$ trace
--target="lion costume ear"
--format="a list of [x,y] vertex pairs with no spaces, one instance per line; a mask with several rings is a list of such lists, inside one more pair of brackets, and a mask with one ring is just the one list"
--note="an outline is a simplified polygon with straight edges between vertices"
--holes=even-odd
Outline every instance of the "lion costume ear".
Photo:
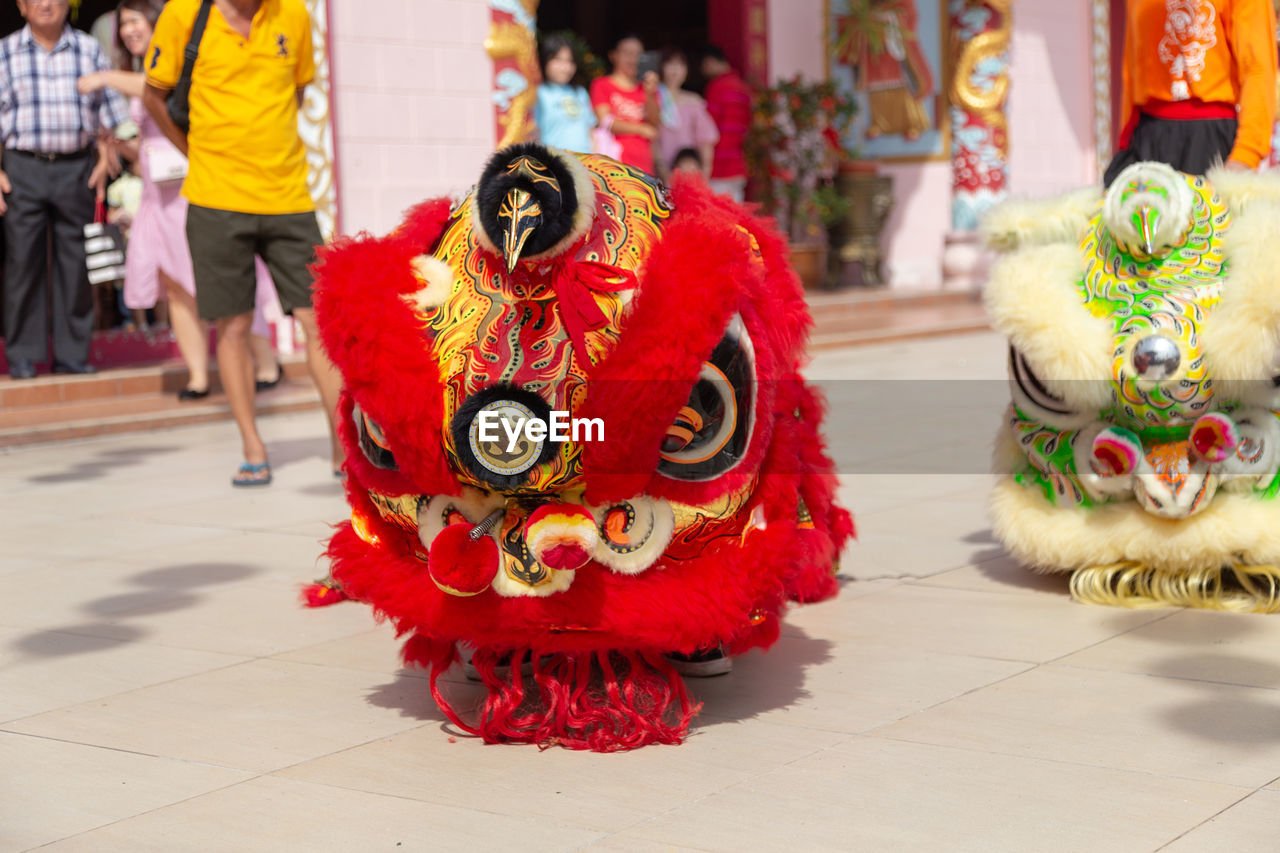
[[983,297],[995,328],[1010,340],[1015,362],[1026,365],[1051,394],[1077,411],[1098,410],[1107,404],[1106,381],[1111,375],[1110,354],[1114,329],[1109,322],[1088,312],[1080,285],[1084,271],[1079,243],[1102,206],[1103,196],[1100,187],[1089,187],[1051,200],[1011,200],[992,209],[983,219],[981,230],[989,246],[1003,253],[993,266]]
[[[625,424],[625,429],[606,428],[604,441],[587,444],[583,451],[588,500],[599,502],[641,494],[655,477],[663,437],[689,396],[702,366],[725,335],[735,315],[740,315],[755,343],[756,411],[771,412],[776,385],[794,377],[810,323],[798,279],[788,264],[785,245],[766,224],[744,213],[741,208],[711,193],[702,182],[677,176],[672,189],[674,212],[645,263],[638,290],[623,321],[623,333],[616,348],[590,373],[590,385],[580,416],[601,419],[606,425]],[[701,483],[663,483],[656,493],[684,502],[704,502],[735,487],[757,468],[770,439],[772,422],[759,417],[749,453],[734,473]]]
[[984,215],[980,227],[981,234],[990,248],[1004,252],[1012,251],[1024,247],[1054,243],[1077,243],[1102,203],[1102,190],[1098,187],[1087,187],[1053,199],[1041,200],[1016,199],[1005,202],[993,208]]
[[[426,286],[415,259],[428,255],[449,221],[450,201],[441,198],[414,207],[399,228],[387,237],[376,238],[366,234],[338,240],[320,250],[315,273],[315,308],[323,346],[345,379],[346,390],[366,414],[381,426],[403,474],[415,484],[415,491],[453,493],[459,486],[439,447],[444,391],[432,350],[432,340],[413,306]],[[349,457],[361,452],[348,442]]]
[[1109,387],[1114,330],[1110,321],[1092,314],[1086,307],[1080,283],[1083,275],[1081,252],[1075,243],[1060,242],[1026,247],[1000,258],[994,265],[983,298],[996,330],[1003,334],[1048,391],[1076,411],[1098,411],[1110,402]]
[[1272,176],[1240,175],[1225,172],[1213,174],[1215,180],[1225,180],[1229,187],[1221,197],[1233,199],[1238,206],[1230,206],[1232,221],[1223,240],[1227,274],[1223,284],[1221,300],[1205,320],[1200,330],[1207,371],[1219,384],[1218,393],[1229,399],[1242,399],[1260,402],[1259,393],[1270,401],[1273,378],[1280,373],[1280,274],[1280,201],[1279,182]]

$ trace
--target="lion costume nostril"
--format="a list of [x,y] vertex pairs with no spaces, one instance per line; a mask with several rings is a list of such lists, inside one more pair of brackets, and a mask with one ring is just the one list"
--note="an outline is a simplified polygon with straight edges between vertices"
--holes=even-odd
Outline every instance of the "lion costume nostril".
[[1142,457],[1142,445],[1136,434],[1124,428],[1110,427],[1099,433],[1092,442],[1093,470],[1101,476],[1123,476],[1133,473]]
[[1208,463],[1222,463],[1232,456],[1243,439],[1239,428],[1230,416],[1224,413],[1214,412],[1200,417],[1193,426],[1190,439],[1193,450],[1198,457]]
[[586,564],[590,559],[600,537],[594,518],[584,507],[569,504],[549,503],[540,507],[529,516],[526,528],[526,540],[533,555],[543,564],[558,570],[575,570]]

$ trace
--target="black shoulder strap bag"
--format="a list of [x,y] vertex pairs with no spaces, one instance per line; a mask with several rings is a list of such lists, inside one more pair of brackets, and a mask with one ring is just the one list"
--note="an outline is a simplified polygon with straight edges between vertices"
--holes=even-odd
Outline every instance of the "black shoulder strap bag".
[[166,105],[169,116],[183,133],[188,133],[190,128],[189,109],[189,97],[194,66],[199,52],[199,46],[203,36],[212,5],[212,0],[203,0],[195,19],[189,39],[184,52],[184,64],[179,78],[174,88],[167,97]]

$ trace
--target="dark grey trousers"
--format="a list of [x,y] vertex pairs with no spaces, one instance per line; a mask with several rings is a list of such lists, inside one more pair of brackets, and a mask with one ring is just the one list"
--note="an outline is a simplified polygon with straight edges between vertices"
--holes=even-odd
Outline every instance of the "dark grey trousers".
[[[87,184],[97,154],[91,152],[79,157],[50,161],[5,149],[1,166],[9,178],[13,190],[4,197],[9,209],[2,219],[7,252],[4,267],[4,335],[7,360],[12,364],[18,358],[44,363],[48,354],[48,333],[52,327],[54,361],[72,366],[88,362],[93,321],[93,300],[85,263],[83,226],[94,218],[95,196]],[[52,276],[48,276],[52,293],[46,293],[47,239],[52,230]]]

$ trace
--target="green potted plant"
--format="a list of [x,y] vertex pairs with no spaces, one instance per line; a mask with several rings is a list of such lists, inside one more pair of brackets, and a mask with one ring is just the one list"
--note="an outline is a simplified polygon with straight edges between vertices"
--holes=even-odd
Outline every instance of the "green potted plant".
[[821,287],[826,275],[827,227],[843,219],[848,213],[847,201],[835,190],[834,181],[843,152],[840,140],[855,114],[856,104],[830,81],[807,82],[798,76],[756,93],[751,130],[744,147],[757,196],[766,211],[774,215],[791,240],[793,262],[808,288]]

